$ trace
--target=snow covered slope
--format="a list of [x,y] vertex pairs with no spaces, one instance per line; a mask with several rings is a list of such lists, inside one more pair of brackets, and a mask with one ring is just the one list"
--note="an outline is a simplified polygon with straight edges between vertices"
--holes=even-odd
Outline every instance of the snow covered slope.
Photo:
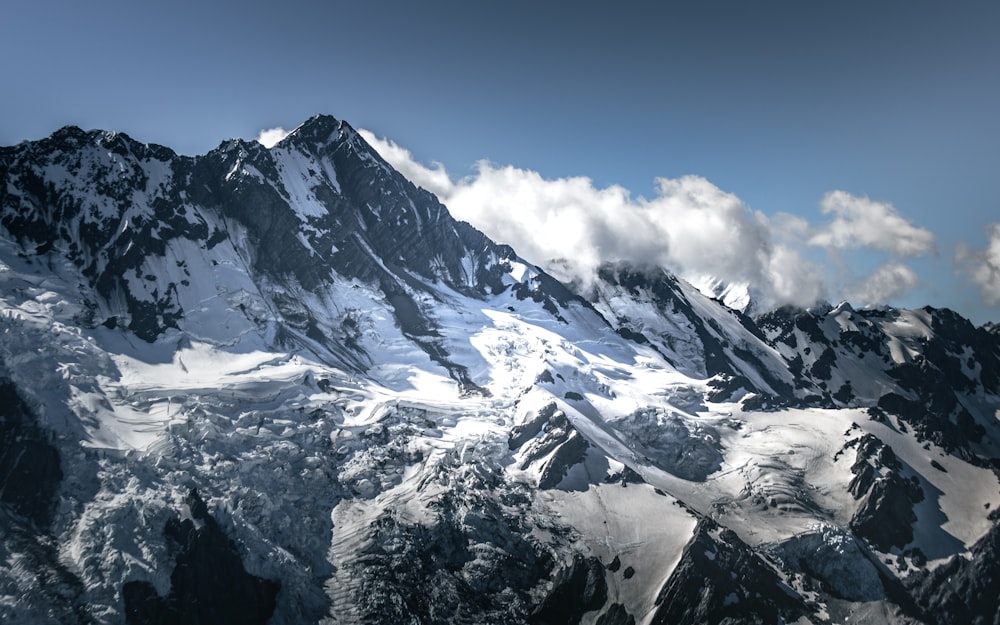
[[[604,266],[591,292],[575,294],[505,246],[492,242],[390,168],[347,123],[318,115],[271,149],[234,139],[195,159],[115,133],[64,128],[45,140],[0,149],[0,617],[18,623],[480,623],[941,622],[961,604],[965,623],[996,611],[980,599],[983,580],[997,579],[996,543],[999,337],[947,311],[777,311],[752,320],[655,268]],[[941,586],[944,573],[971,583]]]

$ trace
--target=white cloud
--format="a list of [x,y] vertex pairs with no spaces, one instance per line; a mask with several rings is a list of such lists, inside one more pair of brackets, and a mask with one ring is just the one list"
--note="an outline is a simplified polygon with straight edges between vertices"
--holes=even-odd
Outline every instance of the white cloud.
[[859,197],[840,190],[827,193],[820,202],[823,214],[834,215],[834,219],[816,232],[809,241],[813,245],[836,248],[872,247],[899,256],[914,257],[930,252],[934,245],[934,235],[928,230],[915,226],[901,216],[891,204],[872,200],[866,197]]
[[275,128],[265,129],[260,131],[256,140],[266,148],[270,148],[286,137],[290,132],[281,127],[273,127]]
[[[497,167],[485,162],[479,162],[474,176],[461,181],[445,202],[456,216],[473,224],[495,239],[513,245],[521,255],[544,266],[553,259],[565,260],[573,277],[587,278],[602,260],[620,258],[622,247],[630,241],[640,255],[653,256],[664,247],[664,243],[655,241],[648,230],[641,230],[641,215],[636,211],[623,209],[629,202],[626,191],[621,186],[597,190],[589,179],[581,177],[546,180],[535,172],[507,166]],[[637,236],[630,236],[638,228]]]
[[451,195],[454,185],[442,164],[434,162],[432,167],[427,167],[415,160],[410,152],[387,138],[379,138],[369,131],[364,129],[359,129],[359,134],[368,143],[388,162],[409,180],[415,184],[437,195],[442,201]]
[[882,304],[912,289],[918,284],[919,280],[915,272],[907,266],[899,262],[891,261],[880,266],[873,272],[853,285],[849,285],[845,290],[846,299],[862,304]]
[[[682,276],[712,276],[729,283],[749,283],[762,297],[761,305],[794,304],[807,306],[845,292],[868,303],[883,302],[917,285],[916,275],[896,258],[924,255],[934,248],[934,235],[903,218],[892,205],[836,190],[823,196],[821,211],[833,219],[817,227],[802,217],[781,213],[770,216],[749,209],[741,199],[699,176],[657,179],[654,198],[633,198],[627,188],[616,185],[598,189],[588,177],[546,179],[534,171],[480,161],[472,175],[455,181],[439,162],[428,167],[416,161],[410,152],[392,142],[362,130],[362,135],[390,163],[413,182],[435,193],[456,218],[468,221],[496,241],[511,244],[520,255],[565,279],[590,280],[601,261],[620,260],[660,265]],[[866,248],[891,257],[880,267],[862,279],[843,284],[837,276],[858,275],[842,265],[839,249]],[[808,259],[825,250],[825,263]]]
[[456,217],[470,222],[496,240],[510,243],[524,257],[562,275],[587,282],[601,262],[618,259],[663,266],[681,275],[695,276],[712,275],[730,282],[748,282],[772,299],[812,305],[817,300],[819,279],[814,266],[801,260],[793,249],[774,246],[766,218],[749,210],[740,199],[698,176],[656,180],[656,194],[652,199],[634,198],[621,186],[597,188],[588,177],[575,177],[547,180],[534,171],[479,162],[474,175],[458,182],[442,200]]
[[811,227],[808,221],[801,217],[784,213],[777,213],[769,218],[770,228],[777,238],[787,241],[795,241],[800,242],[806,240],[810,235]]
[[988,243],[984,250],[973,250],[963,243],[959,245],[955,258],[956,263],[966,274],[969,279],[979,288],[981,297],[987,305],[991,306],[1000,302],[1000,223],[992,223],[987,226]]
[[781,244],[775,246],[767,260],[765,284],[768,288],[767,295],[761,304],[766,307],[770,304],[784,304],[788,303],[809,306],[829,297],[827,291],[828,286],[823,274],[823,268],[818,264],[805,260],[796,250]]

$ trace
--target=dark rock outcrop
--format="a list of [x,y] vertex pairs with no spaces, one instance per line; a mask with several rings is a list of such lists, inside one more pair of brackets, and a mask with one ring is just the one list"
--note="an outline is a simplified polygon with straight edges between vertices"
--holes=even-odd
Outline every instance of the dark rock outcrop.
[[791,622],[807,612],[806,607],[798,595],[781,581],[775,571],[729,529],[720,527],[710,520],[702,518],[695,531],[695,535],[685,548],[679,563],[659,592],[655,600],[656,610],[650,622],[655,625],[700,625],[706,623],[730,624]]
[[0,502],[9,506],[16,513],[36,524],[39,529],[48,528],[51,520],[55,494],[63,477],[58,450],[49,442],[47,434],[37,426],[34,416],[18,394],[15,385],[8,380],[0,379]]
[[905,477],[905,467],[892,450],[872,434],[866,434],[849,442],[848,446],[857,446],[856,460],[851,469],[855,476],[849,484],[849,490],[856,499],[864,499],[850,522],[850,527],[858,536],[866,539],[877,549],[887,553],[892,547],[903,547],[913,540],[913,523],[917,520],[912,506],[924,499],[924,494],[916,477]]
[[801,571],[818,580],[824,589],[835,597],[851,601],[865,602],[883,599],[886,594],[877,567],[870,561],[866,548],[845,530],[831,526],[826,526],[794,537],[778,545],[773,553],[792,571]]
[[610,605],[606,611],[600,615],[596,621],[596,625],[635,625],[635,617],[627,611],[623,605],[619,603],[615,603]]
[[932,622],[942,625],[1000,625],[1000,524],[994,524],[990,531],[972,547],[970,557],[954,556],[944,564],[910,582],[911,591],[917,602]]
[[517,426],[508,441],[512,449],[523,447],[520,468],[525,469],[535,463],[542,462],[538,486],[543,489],[554,488],[562,481],[572,466],[582,461],[590,444],[570,422],[564,413],[552,403],[540,410],[537,416],[522,426]]
[[12,381],[0,377],[0,559],[10,563],[16,560],[17,566],[31,575],[38,582],[29,589],[21,587],[20,607],[29,611],[43,609],[44,615],[31,616],[27,613],[9,612],[10,605],[0,605],[0,622],[19,622],[36,618],[38,622],[83,623],[90,622],[83,599],[84,587],[78,577],[61,561],[57,541],[52,537],[51,532],[58,490],[64,476],[58,451],[28,405],[24,402]]
[[281,583],[252,575],[245,570],[236,546],[223,532],[196,491],[192,490],[186,499],[191,518],[170,519],[163,533],[177,549],[176,561],[171,577],[171,590],[167,597],[160,597],[150,582],[134,581],[125,583],[122,590],[125,606],[126,621],[131,625],[185,625],[194,623],[220,625],[264,625],[274,611]]
[[[356,345],[337,336],[340,332],[285,296],[299,288],[315,293],[339,276],[372,285],[383,293],[401,329],[468,393],[487,394],[446,351],[426,301],[438,298],[435,282],[471,297],[488,297],[509,288],[505,278],[518,258],[509,246],[497,244],[467,223],[455,220],[433,194],[417,187],[387,164],[348,123],[321,114],[306,121],[273,150],[254,142],[235,139],[202,156],[184,158],[161,146],[143,144],[123,134],[66,127],[45,140],[0,149],[0,224],[28,256],[63,255],[89,281],[104,316],[93,323],[126,328],[150,343],[168,329],[183,329],[185,313],[180,293],[195,279],[180,260],[175,279],[151,274],[148,268],[166,260],[170,246],[187,241],[209,250],[228,243],[253,271],[274,283],[272,307],[285,325],[350,362],[365,362]],[[516,297],[535,299],[560,320],[559,308],[572,300],[586,305],[561,283],[537,271],[531,280],[516,284]]]
[[[977,328],[952,310],[927,307],[911,311],[891,309],[855,309],[843,304],[835,308],[823,307],[811,311],[786,307],[760,315],[755,320],[773,345],[779,348],[803,385],[819,390],[800,395],[799,400],[803,406],[834,407],[877,407],[910,426],[921,440],[927,440],[972,461],[981,462],[977,457],[993,413],[978,411],[977,393],[1000,393],[1000,338],[987,327]],[[869,377],[881,378],[878,395],[859,397],[857,389],[871,386]],[[838,389],[830,386],[835,376],[845,380]]]
[[[763,360],[763,354],[767,349],[767,340],[750,318],[717,302],[713,302],[718,316],[727,320],[722,322],[698,313],[681,287],[679,279],[656,267],[642,267],[620,262],[601,264],[596,275],[601,282],[647,300],[665,318],[674,319],[672,323],[684,326],[688,339],[667,333],[656,333],[654,329],[637,326],[635,320],[620,316],[612,324],[620,335],[638,342],[652,344],[680,370],[696,376],[709,378],[717,375],[737,378],[745,382],[747,390],[782,397],[791,396],[792,388]],[[691,340],[690,344],[681,349],[696,350],[704,362],[692,369],[692,363],[669,355],[678,353],[678,340]],[[740,329],[733,335],[723,324]],[[753,384],[747,376],[748,372],[761,383]]]
[[577,625],[585,613],[600,609],[607,601],[607,589],[604,567],[596,557],[585,558],[578,553],[570,565],[558,571],[553,581],[552,587],[545,598],[533,612],[528,622],[532,625]]
[[541,433],[543,428],[553,416],[557,410],[557,406],[555,402],[550,402],[536,412],[537,413],[522,424],[514,427],[511,432],[508,439],[508,445],[511,450],[518,449],[527,442]]
[[434,505],[434,519],[418,524],[407,523],[388,510],[372,524],[369,546],[346,565],[349,575],[359,583],[356,599],[360,613],[355,622],[390,625],[401,623],[524,624],[531,612],[530,591],[550,577],[553,566],[550,554],[531,538],[522,517],[509,511],[529,502],[519,487],[502,483],[492,471],[480,466],[459,471],[459,475],[440,474],[440,478],[449,480],[450,487]]

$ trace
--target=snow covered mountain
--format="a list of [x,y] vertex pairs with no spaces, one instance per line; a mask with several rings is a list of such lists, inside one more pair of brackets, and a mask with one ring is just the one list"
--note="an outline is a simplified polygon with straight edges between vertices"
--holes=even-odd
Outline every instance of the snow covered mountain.
[[318,115],[271,148],[234,139],[194,159],[115,133],[64,128],[46,139],[0,149],[0,610],[5,623],[655,623],[996,623],[1000,552],[1000,335],[946,310],[777,310],[751,318],[656,268],[606,264],[586,292],[575,292],[450,214],[435,198],[398,174],[345,122]]

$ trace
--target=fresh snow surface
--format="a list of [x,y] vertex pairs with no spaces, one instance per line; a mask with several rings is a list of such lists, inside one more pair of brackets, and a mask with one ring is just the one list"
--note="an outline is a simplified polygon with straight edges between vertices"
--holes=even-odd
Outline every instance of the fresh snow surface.
[[296,211],[302,221],[307,223],[309,218],[326,216],[329,210],[328,206],[316,197],[316,188],[330,188],[339,194],[340,185],[334,168],[327,158],[316,159],[298,150],[276,146],[269,150],[280,176],[281,187],[289,203]]
[[[640,624],[649,622],[657,594],[678,563],[683,549],[693,536],[697,519],[681,507],[673,497],[655,491],[653,487],[645,484],[630,484],[626,486],[600,483],[605,475],[586,475],[587,480],[597,481],[586,484],[585,490],[545,491],[540,496],[542,506],[562,518],[572,519],[579,534],[580,550],[598,557],[607,566],[618,557],[621,569],[632,567],[636,574],[628,580],[623,577],[621,570],[607,577],[609,588],[609,601],[623,604]],[[587,471],[595,463],[591,461],[587,463]]]
[[750,308],[753,301],[749,283],[726,283],[714,276],[708,275],[700,276],[686,276],[685,280],[689,283],[703,295],[708,298],[720,301],[727,307],[740,312],[745,312]]
[[[647,338],[660,341],[660,348],[676,369],[689,376],[702,379],[706,377],[705,346],[692,322],[683,311],[657,303],[654,295],[644,288],[628,289],[599,282],[595,285],[596,297],[595,308],[608,319],[624,319]],[[779,351],[760,341],[743,326],[735,311],[717,301],[703,297],[697,288],[680,279],[677,283],[678,293],[690,306],[692,312],[706,324],[706,331],[721,343],[727,359],[736,365],[740,372],[760,388],[767,389],[771,386],[761,378],[759,368],[744,362],[734,348],[752,352],[769,372],[790,385],[792,380]]]
[[[988,531],[991,525],[985,513],[1000,506],[1000,485],[996,476],[988,469],[971,465],[957,457],[917,442],[912,433],[904,434],[897,429],[875,421],[864,422],[865,429],[891,446],[900,460],[920,473],[925,500],[916,506],[917,521],[914,526],[914,546],[920,547],[931,561],[931,567],[963,548],[968,548]],[[944,471],[931,467],[932,460],[940,465]]]

